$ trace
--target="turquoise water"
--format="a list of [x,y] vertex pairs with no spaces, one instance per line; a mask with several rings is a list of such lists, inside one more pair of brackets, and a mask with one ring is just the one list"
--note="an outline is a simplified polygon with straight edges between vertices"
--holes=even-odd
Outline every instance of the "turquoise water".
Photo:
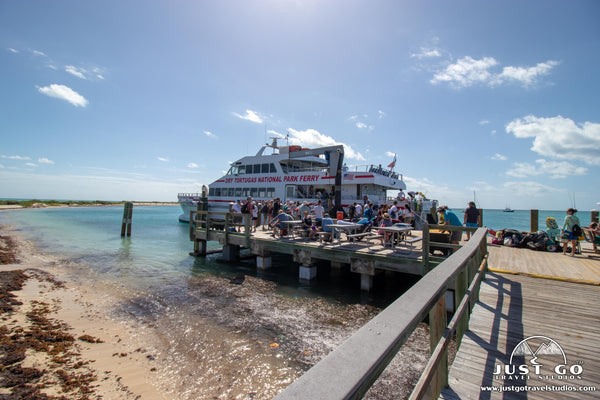
[[[274,282],[278,292],[287,296],[319,296],[329,301],[335,301],[347,304],[360,303],[384,307],[396,298],[414,282],[414,278],[398,277],[394,279],[375,277],[375,290],[367,294],[360,292],[359,274],[329,274],[326,269],[311,284],[298,281],[298,266],[292,263],[289,256],[280,255],[273,258],[274,268],[265,272],[257,271],[253,261],[243,261],[234,265],[219,263],[220,254],[198,259],[190,256],[194,245],[189,241],[188,224],[178,223],[179,207],[169,206],[133,207],[132,237],[120,238],[121,223],[123,212],[123,206],[105,207],[80,207],[14,210],[0,212],[0,223],[17,227],[20,233],[33,240],[43,251],[56,255],[61,259],[75,262],[79,267],[75,275],[79,279],[86,279],[86,273],[94,273],[96,279],[117,282],[132,289],[152,292],[169,290],[178,295],[187,287],[187,278],[207,274],[229,278],[241,273]],[[483,224],[489,228],[496,230],[506,228],[529,231],[530,210],[517,210],[511,214],[498,210],[483,210]],[[561,226],[565,211],[539,211],[539,229],[545,229],[545,218],[552,215]],[[590,223],[590,211],[577,213],[584,227]],[[218,242],[210,242],[208,248],[219,248]],[[455,209],[456,214],[462,219],[463,210]]]
[[[415,282],[413,278],[386,279],[376,280],[374,293],[365,294],[360,291],[359,275],[350,273],[335,275],[321,272],[315,281],[308,283],[298,281],[298,266],[290,262],[290,257],[283,255],[273,257],[273,269],[266,271],[257,271],[253,261],[243,261],[235,265],[219,263],[220,253],[197,259],[188,255],[193,249],[193,244],[189,239],[189,225],[178,222],[180,207],[170,206],[133,207],[132,237],[120,238],[123,206],[105,207],[80,207],[14,210],[0,212],[0,223],[17,227],[20,233],[34,241],[43,251],[57,256],[64,260],[76,261],[82,268],[77,269],[77,274],[92,272],[99,278],[118,282],[136,290],[151,291],[159,288],[162,293],[168,288],[178,295],[181,290],[187,286],[187,278],[205,274],[210,274],[231,278],[241,273],[274,282],[278,292],[287,296],[322,297],[326,300],[348,304],[361,303],[384,307],[396,298]],[[208,248],[220,248],[218,243],[210,242]]]
[[[502,210],[483,210],[483,225],[490,229],[497,230],[506,228],[513,229],[520,231],[530,231],[530,210],[516,210],[513,212],[505,212]],[[546,230],[546,217],[553,217],[561,228],[566,214],[566,210],[559,211],[547,210],[539,210],[538,215],[538,230]],[[591,211],[580,211],[576,214],[583,226],[588,226],[591,221]],[[452,209],[462,221],[464,212],[464,209]]]

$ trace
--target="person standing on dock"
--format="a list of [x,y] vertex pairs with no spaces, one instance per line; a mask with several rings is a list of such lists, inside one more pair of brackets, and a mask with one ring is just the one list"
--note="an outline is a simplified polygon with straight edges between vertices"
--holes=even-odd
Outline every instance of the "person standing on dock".
[[[449,210],[447,206],[442,206],[439,210],[441,215],[443,215],[444,221],[444,225],[457,226],[463,227],[463,225],[457,215],[453,212]],[[451,230],[450,242],[453,244],[459,244],[462,237],[462,230]],[[456,251],[456,249],[453,250]]]
[[[477,228],[479,225],[480,213],[473,201],[468,202],[468,207],[465,211],[464,216],[464,223],[466,227],[470,227]],[[471,231],[466,231],[467,239],[468,241],[471,236]]]
[[313,210],[315,215],[315,225],[317,226],[321,226],[322,221],[324,213],[324,209],[322,205],[322,201],[318,199],[318,202],[316,206],[315,206]]
[[[580,232],[581,234],[580,222],[578,218],[575,214],[577,210],[573,208],[569,208],[566,212],[566,214],[562,229],[564,238],[571,242],[571,256],[574,256],[576,250],[578,246],[579,238]],[[567,249],[567,243],[565,243],[563,247],[563,255],[566,255]]]

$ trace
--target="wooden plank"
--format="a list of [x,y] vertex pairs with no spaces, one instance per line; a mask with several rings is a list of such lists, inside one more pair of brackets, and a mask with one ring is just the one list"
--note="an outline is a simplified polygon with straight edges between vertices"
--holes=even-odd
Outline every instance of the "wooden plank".
[[[482,395],[481,386],[485,384],[502,385],[505,381],[492,379],[492,371],[484,371],[496,363],[506,363],[516,344],[528,337],[539,335],[550,337],[562,346],[570,362],[583,362],[584,372],[580,381],[554,381],[540,380],[534,375],[526,382],[530,386],[568,384],[574,386],[593,386],[600,382],[600,361],[597,356],[597,344],[600,339],[600,309],[590,304],[597,305],[600,298],[600,287],[589,285],[539,279],[517,275],[507,275],[492,273],[482,285],[480,301],[475,307],[469,325],[470,332],[465,336],[451,367],[449,379],[449,388],[445,389],[440,397],[444,399],[457,399],[478,398]],[[581,398],[581,392],[535,392],[535,399],[546,399]],[[504,399],[500,392],[485,393],[488,399]],[[591,397],[600,397],[600,392],[584,392]]]

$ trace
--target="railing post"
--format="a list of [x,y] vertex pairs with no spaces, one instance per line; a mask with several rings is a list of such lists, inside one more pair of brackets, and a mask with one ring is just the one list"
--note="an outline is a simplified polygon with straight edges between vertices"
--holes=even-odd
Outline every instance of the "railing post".
[[538,210],[536,209],[531,209],[530,212],[530,232],[537,232],[538,230]]
[[429,243],[430,239],[429,230],[429,223],[424,223],[422,230],[422,253],[423,271],[425,275],[430,270],[429,265]]
[[[445,296],[443,293],[429,313],[430,347],[430,352],[433,353],[436,347],[443,336],[447,326],[447,320]],[[445,351],[436,369],[430,384],[426,397],[430,399],[437,399],[443,388],[448,385],[448,364],[447,351]]]
[[[455,289],[454,296],[455,308],[457,309],[459,305],[466,293],[469,286],[467,267],[466,265],[461,271],[456,278],[455,283]],[[464,313],[460,320],[456,330],[456,338],[457,346],[460,346],[461,341],[464,334],[468,328],[469,313]]]

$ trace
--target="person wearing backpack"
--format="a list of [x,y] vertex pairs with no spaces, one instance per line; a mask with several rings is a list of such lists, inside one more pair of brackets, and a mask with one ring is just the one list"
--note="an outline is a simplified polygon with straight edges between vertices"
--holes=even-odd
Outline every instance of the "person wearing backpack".
[[[580,226],[580,222],[578,218],[575,214],[577,210],[573,208],[569,208],[566,212],[566,214],[562,229],[563,234],[563,238],[571,242],[571,256],[574,256],[576,248],[578,247],[579,237],[582,233]],[[563,255],[566,255],[567,249],[566,242],[563,248]]]

